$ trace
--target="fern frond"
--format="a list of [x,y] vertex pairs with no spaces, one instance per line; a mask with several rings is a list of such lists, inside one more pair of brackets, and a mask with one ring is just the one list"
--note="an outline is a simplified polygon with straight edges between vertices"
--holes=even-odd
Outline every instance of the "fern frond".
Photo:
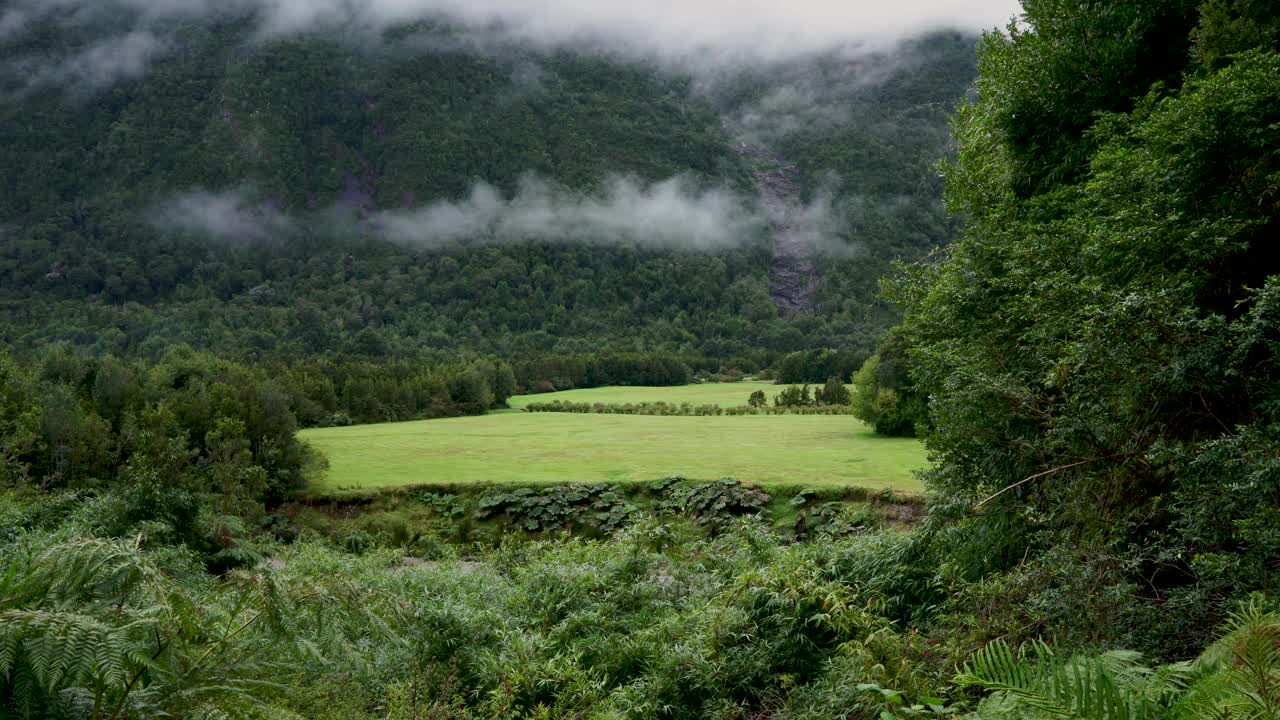
[[0,612],[0,647],[5,648],[5,669],[0,678],[11,677],[17,672],[29,675],[42,693],[53,695],[74,687],[91,686],[122,688],[139,666],[136,653],[140,625],[112,626],[93,616],[69,612],[31,611],[11,611]]
[[56,602],[71,602],[98,599],[115,601],[125,598],[145,580],[155,576],[156,572],[141,551],[139,539],[127,540],[109,540],[90,538],[61,543],[50,548],[38,557],[29,580],[43,596]]
[[1264,603],[1255,597],[1248,605],[1231,614],[1223,637],[1201,656],[1195,666],[1201,677],[1176,704],[1177,717],[1192,718],[1210,717],[1230,720],[1272,720],[1280,715],[1280,614],[1266,611]]
[[1105,720],[1143,720],[1154,716],[1158,704],[1148,697],[1147,682],[1153,672],[1138,665],[1140,656],[1134,653],[1109,653],[1099,657],[1066,659],[1058,657],[1043,643],[1034,643],[1030,654],[1024,646],[1015,653],[1004,641],[996,641],[976,652],[955,682],[963,686],[977,686],[1002,694],[1018,705],[1057,717]]

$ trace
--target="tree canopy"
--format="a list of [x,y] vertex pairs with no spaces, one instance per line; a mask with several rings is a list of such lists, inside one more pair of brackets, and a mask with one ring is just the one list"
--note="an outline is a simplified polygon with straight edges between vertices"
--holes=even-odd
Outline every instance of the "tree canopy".
[[[970,527],[1011,527],[1004,540],[1031,538],[1072,558],[1079,574],[1145,600],[1124,610],[1129,630],[1156,644],[1169,607],[1214,617],[1228,597],[1246,588],[1276,588],[1263,558],[1275,556],[1274,521],[1280,517],[1280,425],[1277,365],[1280,278],[1272,250],[1280,224],[1280,62],[1272,36],[1260,31],[1258,47],[1220,49],[1225,3],[1206,3],[1199,21],[1192,3],[1027,3],[1026,24],[987,37],[981,45],[979,97],[961,108],[955,123],[959,155],[945,167],[948,206],[966,219],[964,234],[939,260],[909,267],[890,290],[904,303],[912,382],[929,397],[929,446],[938,463],[929,478],[941,508],[968,515]],[[1073,612],[1113,619],[1121,609],[1095,594],[1066,604]],[[1247,19],[1250,3],[1235,3],[1232,8]],[[1104,548],[1127,548],[1119,559]]]

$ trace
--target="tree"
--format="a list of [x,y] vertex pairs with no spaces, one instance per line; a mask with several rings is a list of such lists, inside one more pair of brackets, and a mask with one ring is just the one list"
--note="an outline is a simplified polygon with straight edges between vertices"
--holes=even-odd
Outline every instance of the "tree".
[[1201,7],[1201,18],[1193,36],[1195,43],[1195,55],[1205,69],[1216,70],[1230,64],[1235,55],[1256,48],[1269,48],[1274,51],[1280,51],[1280,16],[1275,11],[1273,4],[1267,0],[1207,0]]
[[823,387],[815,391],[815,399],[818,404],[829,405],[849,405],[851,401],[851,396],[849,390],[839,378],[834,376],[827,379]]
[[141,379],[125,364],[110,354],[98,361],[93,380],[92,398],[100,415],[118,429],[126,411],[136,405],[138,392],[141,386]]
[[452,377],[449,383],[449,396],[453,403],[457,405],[464,414],[482,414],[492,406],[494,401],[494,395],[484,375],[473,367]]
[[768,403],[767,398],[763,390],[756,390],[749,395],[748,404],[749,406],[757,409],[763,407]]
[[783,408],[788,407],[805,407],[815,404],[809,387],[807,384],[803,386],[790,385],[783,389],[774,399],[774,403],[775,407]]
[[487,371],[489,385],[493,395],[493,406],[498,407],[505,407],[508,399],[516,392],[517,385],[514,373],[511,366],[507,362],[496,361],[488,364]]
[[226,516],[247,503],[251,508],[261,496],[267,485],[266,471],[253,463],[253,458],[244,423],[238,419],[219,418],[214,428],[205,435],[206,461],[212,487],[221,497],[222,511]]
[[[1097,139],[1090,132],[1096,112],[1127,112],[1157,82],[1175,87],[1190,56],[1189,33],[1196,21],[1197,0],[1106,0],[1084,4],[1068,0],[1025,0],[1023,21],[1011,24],[1005,33],[989,33],[981,41],[979,56],[978,102],[961,104],[957,130],[974,135],[961,137],[961,154],[980,152],[999,157],[999,165],[962,162],[953,171],[991,174],[987,179],[991,193],[1008,192],[1019,198],[1032,197],[1081,178]],[[953,199],[952,211],[981,212],[981,208],[956,208]]]
[[917,436],[928,423],[928,406],[925,398],[915,390],[908,371],[907,343],[900,330],[895,329],[886,336],[878,352],[866,361],[853,378],[854,390],[852,400],[855,415],[872,426],[879,435],[909,437]]
[[[988,527],[1000,517],[1021,517],[1043,547],[1085,547],[1057,577],[1094,573],[1097,587],[1143,587],[1151,597],[1127,600],[1126,615],[1157,653],[1173,655],[1202,640],[1235,593],[1275,586],[1252,570],[1272,540],[1251,530],[1280,513],[1270,473],[1280,446],[1276,328],[1280,279],[1269,249],[1280,227],[1274,180],[1280,176],[1280,57],[1268,49],[1247,50],[1222,69],[1200,67],[1184,79],[1167,73],[1182,66],[1189,40],[1170,35],[1185,24],[1185,3],[1055,3],[1029,3],[1027,27],[989,38],[982,48],[980,98],[961,112],[955,125],[960,152],[945,168],[948,207],[966,217],[965,235],[938,258],[909,268],[889,291],[904,304],[909,379],[928,401],[933,427],[926,440],[936,464],[925,474],[939,506],[968,527]],[[1100,560],[1119,545],[1166,564],[1151,584],[1120,567]],[[1187,630],[1169,633],[1168,597],[1201,598],[1199,616],[1180,618]],[[1154,64],[1166,51],[1147,53],[1148,41],[1163,36],[1180,57],[1163,70]],[[883,367],[859,373],[859,405],[871,402],[871,376],[882,391]],[[1068,613],[1072,623],[1108,607],[1098,599]],[[1026,544],[1029,537],[1006,532],[1004,541]],[[1247,475],[1262,483],[1245,490],[1238,480]],[[1111,24],[1123,20],[1130,30],[1117,33]]]

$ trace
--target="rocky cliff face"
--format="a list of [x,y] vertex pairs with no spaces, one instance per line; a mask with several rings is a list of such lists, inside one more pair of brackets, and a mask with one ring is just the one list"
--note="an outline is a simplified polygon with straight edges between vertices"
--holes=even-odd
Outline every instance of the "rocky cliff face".
[[763,205],[773,242],[772,256],[769,273],[769,287],[772,300],[784,314],[796,314],[811,310],[814,306],[818,278],[812,242],[814,233],[806,216],[801,198],[800,169],[766,146],[741,142],[734,145],[735,151],[750,163],[752,176]]

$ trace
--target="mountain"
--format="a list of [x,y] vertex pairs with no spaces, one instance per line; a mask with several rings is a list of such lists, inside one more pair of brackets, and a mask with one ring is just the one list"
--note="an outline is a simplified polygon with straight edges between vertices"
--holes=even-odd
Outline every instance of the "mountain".
[[[870,348],[894,317],[876,301],[876,284],[894,258],[915,258],[953,237],[933,163],[947,151],[947,112],[975,74],[974,37],[937,32],[877,53],[829,53],[785,62],[706,70],[588,50],[477,47],[441,25],[424,22],[390,28],[373,38],[317,32],[262,39],[248,18],[175,23],[155,56],[130,28],[46,21],[0,44],[0,293],[0,339],[21,350],[58,340],[118,354],[154,354],[175,341],[241,358],[336,352],[365,354],[582,352],[596,350],[662,350],[720,358],[765,357],[810,347]],[[138,43],[145,63],[128,64]]]

